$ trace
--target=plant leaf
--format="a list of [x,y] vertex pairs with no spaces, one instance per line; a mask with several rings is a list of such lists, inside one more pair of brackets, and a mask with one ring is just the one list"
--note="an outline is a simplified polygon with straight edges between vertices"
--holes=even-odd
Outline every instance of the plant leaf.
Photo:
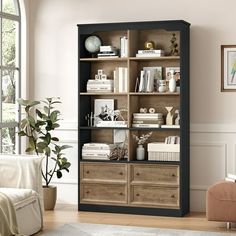
[[51,140],[58,142],[60,140],[56,137],[52,137]]
[[62,174],[60,170],[57,170],[57,178],[61,178],[62,176]]

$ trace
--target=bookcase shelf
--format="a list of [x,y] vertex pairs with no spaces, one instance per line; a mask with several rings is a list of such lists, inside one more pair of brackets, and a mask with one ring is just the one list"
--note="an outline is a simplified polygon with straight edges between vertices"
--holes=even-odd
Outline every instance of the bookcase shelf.
[[[174,216],[182,216],[189,212],[189,30],[190,24],[181,20],[175,21],[139,22],[101,24],[78,24],[78,45],[79,49],[78,62],[79,120],[79,142],[78,146],[79,152],[78,158],[79,162],[79,210],[155,215]],[[134,138],[135,135],[139,137],[152,132],[148,142],[164,142],[166,137],[180,136],[179,159],[160,159],[166,161],[152,161],[148,160],[147,144],[144,144],[145,152],[145,161],[137,160],[136,153],[137,143]],[[140,71],[149,66],[157,71],[161,67],[161,74],[159,79],[167,79],[167,68],[180,68],[180,86],[176,92],[158,92],[157,88],[154,92],[137,92],[137,79],[140,75]],[[150,108],[154,108],[156,113],[163,114],[163,122],[166,123],[167,107],[173,107],[173,111],[179,112],[180,118],[179,128],[150,127],[132,127],[132,123],[139,124],[139,120],[134,120],[135,113],[140,113],[140,108],[146,108],[148,113]],[[95,78],[99,70],[103,70],[109,79],[113,79],[117,68],[126,68],[127,78],[125,84],[126,88],[122,90],[116,88],[115,92],[87,92],[87,81]],[[115,143],[119,144],[120,150],[126,150],[125,159],[115,160],[82,159],[83,145],[89,143]],[[121,45],[121,37],[127,37],[127,56],[115,58],[98,58],[93,56],[85,49],[84,42],[90,35],[95,35],[100,38],[104,46],[110,45],[120,49]],[[99,100],[113,101],[113,111],[123,111],[122,119],[118,116],[119,121],[126,121],[127,127],[112,126],[102,127],[94,126],[95,103]],[[136,57],[137,51],[143,49],[146,41],[154,41],[155,47],[164,50],[166,56],[154,57],[150,56],[144,57]],[[171,39],[175,35],[179,53],[176,57],[170,55]]]

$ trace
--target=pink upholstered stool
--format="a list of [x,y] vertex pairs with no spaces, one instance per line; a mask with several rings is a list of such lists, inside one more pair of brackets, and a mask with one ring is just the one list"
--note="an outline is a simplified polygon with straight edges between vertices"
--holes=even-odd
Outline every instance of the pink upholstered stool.
[[210,221],[219,221],[228,222],[227,227],[230,228],[230,223],[232,222],[236,222],[236,183],[228,181],[224,181],[217,183],[209,188],[207,191],[206,202],[206,211],[207,219]]

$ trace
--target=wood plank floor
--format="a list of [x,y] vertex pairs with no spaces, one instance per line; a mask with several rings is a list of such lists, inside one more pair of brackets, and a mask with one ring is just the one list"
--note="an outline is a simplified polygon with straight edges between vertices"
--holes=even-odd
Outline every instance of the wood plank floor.
[[229,230],[226,229],[226,224],[218,222],[210,222],[206,220],[205,213],[191,213],[187,216],[178,218],[174,217],[169,217],[147,216],[141,215],[119,214],[104,213],[84,212],[77,212],[77,206],[73,205],[60,205],[58,204],[54,211],[46,211],[44,214],[44,230],[36,235],[42,235],[46,232],[52,229],[55,229],[67,223],[86,223],[109,224],[119,225],[140,226],[144,227],[167,228],[177,229],[196,230],[204,231],[225,232],[232,232],[236,234],[236,228]]

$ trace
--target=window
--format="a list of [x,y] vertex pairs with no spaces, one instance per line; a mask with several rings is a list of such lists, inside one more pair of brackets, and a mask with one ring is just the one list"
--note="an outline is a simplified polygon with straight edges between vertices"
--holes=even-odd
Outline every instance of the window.
[[16,100],[20,95],[20,77],[21,73],[20,60],[20,13],[19,4],[18,0],[0,0],[1,9],[0,14],[0,82],[0,88],[1,92],[0,101],[0,153],[17,153],[19,146],[19,139],[16,134],[19,118],[19,107]]

